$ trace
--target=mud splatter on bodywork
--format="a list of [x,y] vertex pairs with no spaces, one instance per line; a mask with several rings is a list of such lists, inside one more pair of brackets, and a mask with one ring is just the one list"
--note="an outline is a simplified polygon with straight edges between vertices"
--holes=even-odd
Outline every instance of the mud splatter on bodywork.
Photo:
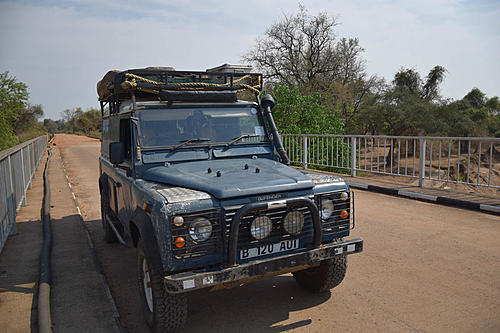
[[173,186],[156,186],[155,188],[157,192],[161,194],[167,201],[167,203],[176,203],[192,201],[197,200],[209,199],[212,197],[208,193],[181,187]]
[[315,185],[325,184],[332,183],[344,183],[343,179],[337,176],[323,174],[307,172],[303,172],[305,174],[312,179]]

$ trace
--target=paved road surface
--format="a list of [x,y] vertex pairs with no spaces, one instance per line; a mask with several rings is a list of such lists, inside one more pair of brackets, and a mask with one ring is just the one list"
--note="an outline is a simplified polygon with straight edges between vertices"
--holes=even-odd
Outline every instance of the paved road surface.
[[[189,320],[185,332],[214,332],[229,331],[252,332],[280,332],[290,330],[309,332],[500,332],[500,217],[492,215],[362,191],[355,191],[357,225],[351,236],[362,236],[365,241],[365,252],[349,257],[349,269],[345,281],[330,293],[323,295],[311,295],[298,288],[289,274],[231,289],[216,292],[198,291],[190,295]],[[135,251],[115,244],[110,245],[103,242],[100,220],[98,184],[98,169],[99,141],[75,136],[59,135],[55,141],[62,154],[65,164],[84,217],[90,227],[104,271],[124,326],[130,332],[142,332],[147,330],[139,310],[135,268]]]

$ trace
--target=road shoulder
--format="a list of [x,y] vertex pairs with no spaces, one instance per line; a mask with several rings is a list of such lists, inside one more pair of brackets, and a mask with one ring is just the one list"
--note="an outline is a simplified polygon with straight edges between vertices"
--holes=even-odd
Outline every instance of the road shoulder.
[[114,317],[114,309],[108,298],[99,273],[99,266],[96,261],[89,245],[89,240],[73,198],[73,194],[69,186],[63,167],[61,156],[58,149],[53,149],[54,154],[49,167],[49,178],[51,190],[51,221],[53,236],[53,250],[52,255],[53,281],[51,301],[52,318],[54,332],[74,332],[78,331],[101,332],[120,332]]
[[43,171],[47,155],[45,154],[32,179],[31,188],[27,192],[27,204],[20,209],[16,217],[16,234],[9,236],[0,256],[0,318],[0,332],[31,332],[37,325],[37,309],[36,294],[39,277],[39,259],[43,241],[42,228],[40,221],[40,215],[43,193]]

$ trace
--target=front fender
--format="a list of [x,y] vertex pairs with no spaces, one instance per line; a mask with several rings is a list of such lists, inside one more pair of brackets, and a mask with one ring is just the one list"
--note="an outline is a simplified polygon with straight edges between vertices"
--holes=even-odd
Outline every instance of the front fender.
[[152,223],[151,218],[145,211],[138,207],[137,207],[133,214],[131,218],[131,222],[136,226],[139,232],[142,243],[144,247],[144,251],[147,259],[150,264],[156,269],[163,270],[163,266],[162,263],[155,230]]

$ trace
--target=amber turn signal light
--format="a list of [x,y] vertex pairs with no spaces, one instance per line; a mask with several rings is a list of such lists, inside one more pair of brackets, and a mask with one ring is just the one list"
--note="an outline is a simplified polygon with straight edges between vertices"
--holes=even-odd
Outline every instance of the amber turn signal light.
[[346,210],[342,210],[340,213],[340,217],[344,219],[348,217],[348,212]]
[[146,213],[151,213],[151,206],[153,206],[149,203],[145,202],[143,205],[143,211],[148,212]]
[[185,246],[185,241],[183,237],[177,237],[175,240],[175,245],[177,248],[181,248]]

